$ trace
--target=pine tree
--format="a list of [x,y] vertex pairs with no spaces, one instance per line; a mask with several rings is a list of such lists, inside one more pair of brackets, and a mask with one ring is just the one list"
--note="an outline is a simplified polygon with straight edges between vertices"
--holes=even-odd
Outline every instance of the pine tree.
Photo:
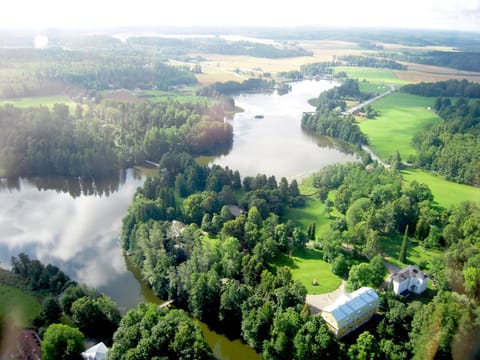
[[403,238],[400,252],[399,257],[399,261],[403,262],[403,264],[406,260],[407,254],[408,236],[408,224],[405,229],[404,237]]

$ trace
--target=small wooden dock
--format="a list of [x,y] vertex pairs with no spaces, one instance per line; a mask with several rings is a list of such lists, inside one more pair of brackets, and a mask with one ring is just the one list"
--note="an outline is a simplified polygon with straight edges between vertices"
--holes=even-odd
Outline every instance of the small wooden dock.
[[165,308],[169,306],[173,303],[174,303],[175,300],[171,300],[167,301],[160,305],[159,306],[160,309]]

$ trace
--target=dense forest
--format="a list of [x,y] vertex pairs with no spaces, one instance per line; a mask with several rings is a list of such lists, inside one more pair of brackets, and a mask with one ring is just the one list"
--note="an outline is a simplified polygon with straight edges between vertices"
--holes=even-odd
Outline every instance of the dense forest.
[[459,70],[472,71],[480,71],[480,52],[472,52],[466,51],[464,52],[448,51],[412,52],[405,51],[400,53],[390,53],[385,56],[387,56],[400,61],[407,61],[407,62],[424,64],[451,68]]
[[156,162],[168,151],[184,151],[194,154],[209,154],[223,151],[231,146],[233,136],[231,124],[224,122],[224,111],[233,105],[228,101],[218,101],[216,105],[180,103],[173,101],[155,104],[129,104],[112,101],[108,101],[98,105],[89,106],[85,112],[82,106],[78,105],[74,114],[64,105],[56,104],[51,111],[47,107],[21,109],[8,105],[0,108],[0,164],[9,176],[22,175],[62,175],[100,178],[114,174],[118,169],[141,162],[145,159]]
[[366,95],[361,93],[359,89],[357,80],[348,79],[339,86],[323,93],[318,97],[316,111],[315,113],[304,113],[302,120],[302,127],[317,134],[337,138],[357,145],[368,144],[368,139],[360,130],[353,116],[349,114],[342,114],[346,108],[346,104],[345,99],[353,99],[360,100],[365,99]]

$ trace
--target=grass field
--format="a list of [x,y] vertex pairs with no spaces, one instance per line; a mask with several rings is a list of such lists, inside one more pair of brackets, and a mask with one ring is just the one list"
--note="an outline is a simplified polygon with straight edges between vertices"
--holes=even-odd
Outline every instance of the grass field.
[[439,117],[426,107],[433,106],[433,98],[423,97],[397,92],[381,99],[373,103],[371,106],[381,114],[374,119],[362,121],[360,123],[360,128],[369,138],[371,148],[383,161],[387,160],[389,156],[394,154],[398,150],[403,160],[407,159],[409,155],[413,155],[417,152],[411,145],[411,140],[416,133],[428,124],[436,123],[442,121]]
[[48,96],[30,97],[4,100],[0,100],[0,106],[3,106],[7,104],[12,104],[17,107],[34,107],[45,106],[51,108],[56,104],[64,104],[68,105],[72,109],[77,105],[65,95],[56,95],[54,96]]
[[434,261],[437,257],[441,256],[441,252],[437,250],[428,250],[424,248],[415,240],[409,239],[409,244],[407,248],[407,258],[405,263],[399,262],[398,257],[400,252],[403,236],[399,235],[393,237],[382,237],[380,241],[380,247],[383,252],[387,254],[386,259],[391,263],[397,266],[402,267],[411,264],[417,265],[421,263],[425,263],[425,270],[427,271],[431,270]]
[[[341,278],[333,274],[330,269],[330,264],[329,264],[322,260],[321,252],[317,250],[309,248],[301,252],[296,252],[290,257],[284,254],[280,255],[275,263],[278,266],[288,266],[291,270],[293,279],[301,282],[307,289],[307,294],[323,294],[337,289],[341,282]],[[316,287],[312,285],[312,280],[317,280],[318,284]]]
[[2,317],[13,316],[17,326],[26,326],[30,325],[32,321],[40,312],[40,305],[34,297],[12,286],[0,284],[0,313]]
[[193,103],[210,104],[213,102],[212,98],[204,97],[195,95],[196,88],[189,87],[173,92],[164,91],[158,90],[145,90],[141,92],[140,97],[141,98],[150,102],[159,103],[171,100],[175,101],[179,103]]
[[368,81],[360,81],[359,84],[359,88],[362,93],[377,93],[379,94],[384,93],[390,90],[390,87],[384,83],[376,83]]
[[438,176],[419,170],[403,170],[402,174],[406,180],[411,181],[415,180],[420,183],[424,183],[429,186],[434,196],[435,201],[440,207],[448,208],[452,205],[467,201],[473,201],[480,202],[480,188],[456,183],[445,180],[440,176]]
[[309,225],[314,222],[316,225],[316,234],[318,234],[328,226],[329,220],[325,205],[320,201],[316,195],[319,190],[312,186],[313,175],[303,179],[299,186],[300,193],[306,196],[306,203],[304,207],[300,208],[288,208],[285,213],[284,217],[293,221],[298,226],[300,226],[305,232]]
[[407,82],[398,78],[392,70],[386,69],[381,69],[360,67],[340,66],[335,68],[336,73],[343,71],[347,74],[349,78],[354,78],[358,79],[360,83],[365,80],[371,83],[378,84],[387,84],[402,85],[407,83]]

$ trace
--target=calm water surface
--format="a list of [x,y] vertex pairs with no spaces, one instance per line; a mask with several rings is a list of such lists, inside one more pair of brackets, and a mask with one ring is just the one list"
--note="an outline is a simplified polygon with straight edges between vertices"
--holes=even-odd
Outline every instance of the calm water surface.
[[[300,128],[302,112],[314,111],[314,107],[308,104],[308,100],[335,86],[335,84],[325,80],[317,81],[312,80],[293,83],[291,92],[285,95],[271,94],[245,94],[234,97],[236,105],[246,111],[236,114],[232,122],[234,129],[234,141],[232,150],[227,155],[216,158],[211,162],[234,169],[239,169],[241,176],[254,176],[259,173],[274,175],[278,178],[284,177],[291,178],[317,171],[328,164],[358,160],[353,154],[347,154],[336,148],[335,144],[327,138],[308,134]],[[255,118],[256,115],[263,115],[261,119]]]
[[[144,176],[131,169],[121,173],[117,178],[95,183],[63,178],[39,178],[10,180],[0,179],[0,266],[6,268],[10,267],[10,257],[22,252],[43,262],[57,265],[75,280],[102,291],[118,303],[122,311],[136,307],[139,302],[146,301],[157,303],[162,302],[142,282],[138,269],[128,263],[121,250],[119,239],[121,220],[125,215],[136,188],[143,184]],[[340,152],[329,139],[307,135],[300,128],[301,112],[314,110],[306,101],[334,85],[325,81],[305,81],[292,84],[293,91],[283,96],[275,94],[249,94],[235,97],[236,104],[246,110],[233,118],[234,134],[234,147],[228,155],[216,158],[214,162],[240,171],[243,176],[261,173],[272,174],[279,178],[285,176],[290,178],[317,170],[328,164],[355,160],[354,156]],[[252,349],[238,340],[232,341],[210,330],[206,325],[201,323],[205,337],[217,358],[227,360],[260,358]],[[264,119],[255,119],[254,115],[263,115]]]

